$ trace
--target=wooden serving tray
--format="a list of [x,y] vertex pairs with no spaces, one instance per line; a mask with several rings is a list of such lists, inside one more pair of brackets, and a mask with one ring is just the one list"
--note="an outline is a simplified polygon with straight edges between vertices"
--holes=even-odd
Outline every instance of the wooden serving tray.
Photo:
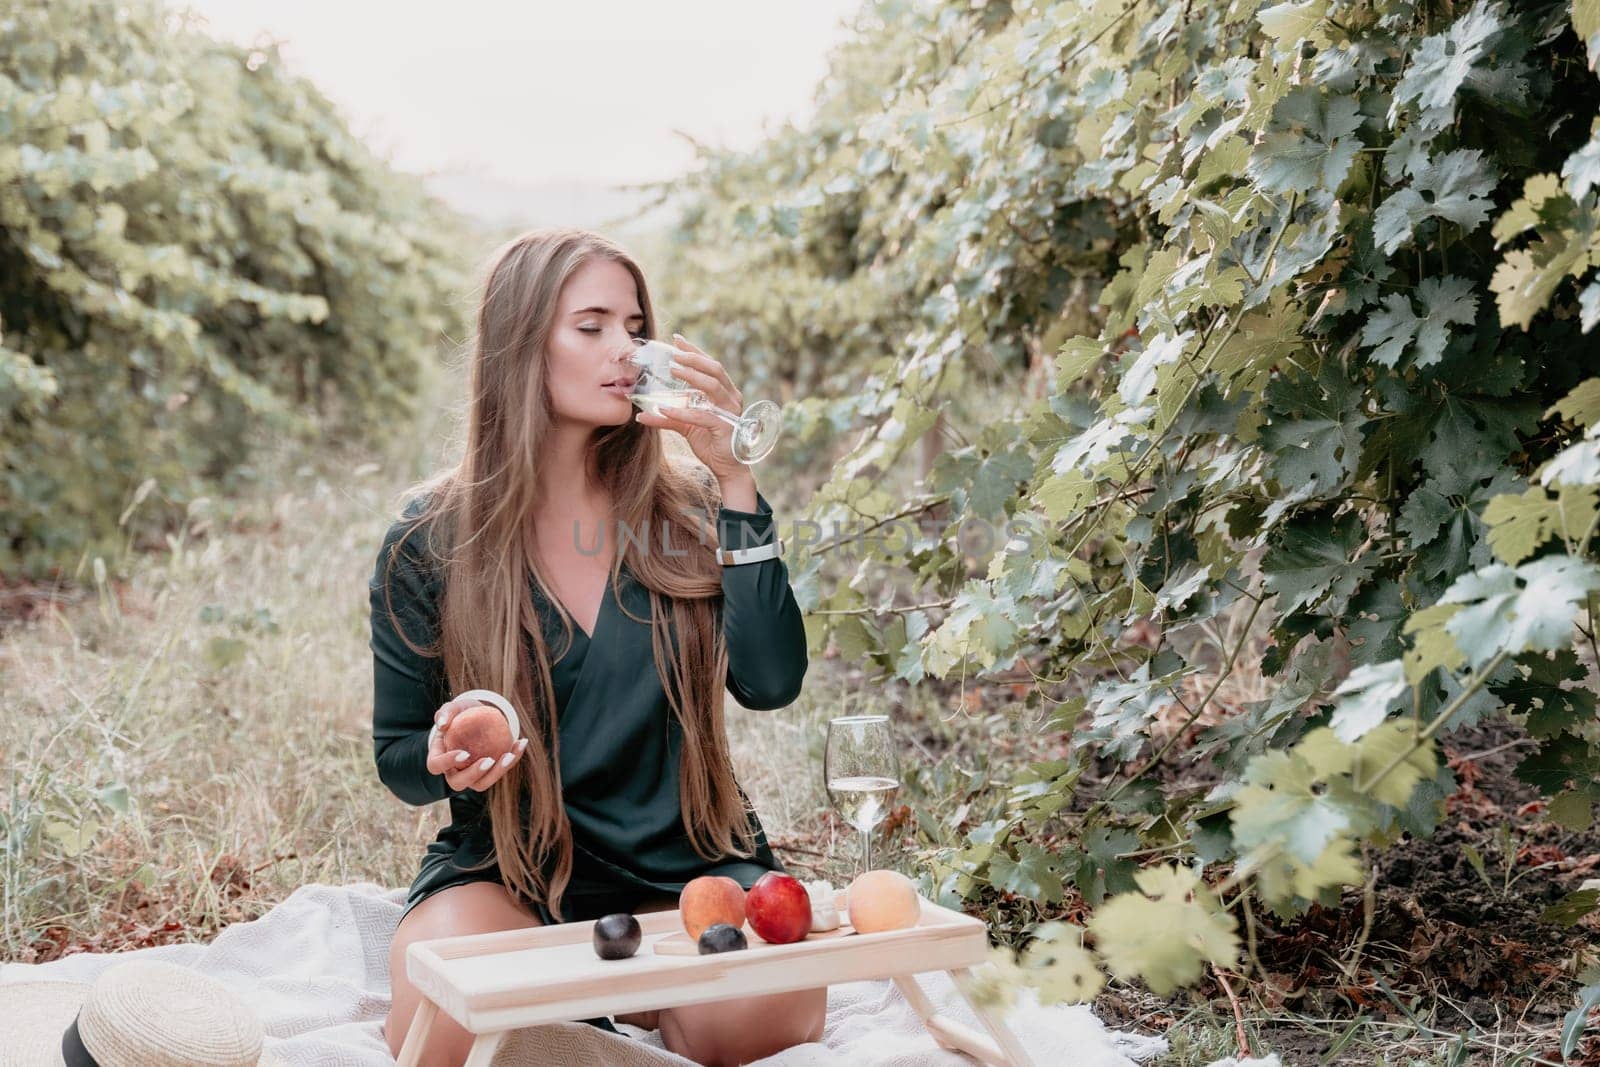
[[[600,959],[593,948],[593,920],[412,942],[406,951],[406,974],[423,996],[398,1059],[398,1067],[417,1067],[428,1030],[441,1009],[477,1038],[464,1067],[487,1067],[507,1032],[528,1026],[811,988],[852,981],[892,978],[942,1047],[960,1050],[997,1067],[1031,1067],[1031,1061],[998,1015],[976,1003],[970,992],[971,968],[988,959],[988,930],[981,920],[920,897],[921,914],[915,927],[864,934],[844,925],[837,931],[817,932],[790,944],[774,944],[753,937],[746,923],[747,949],[701,955],[683,930],[679,910],[638,913],[642,942],[634,956],[619,960]],[[936,1013],[913,974],[947,970],[988,1034]],[[694,952],[674,952],[675,943]]]

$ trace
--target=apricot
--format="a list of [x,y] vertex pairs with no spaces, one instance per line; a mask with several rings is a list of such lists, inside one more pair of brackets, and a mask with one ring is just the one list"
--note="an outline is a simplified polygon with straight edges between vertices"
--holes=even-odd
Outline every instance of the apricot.
[[847,909],[850,923],[859,934],[908,928],[917,925],[921,912],[921,900],[911,880],[900,872],[890,869],[873,869],[858,875],[847,889]]
[[703,875],[686,882],[679,898],[680,917],[685,931],[691,940],[697,940],[707,928],[718,923],[725,923],[736,928],[742,927],[745,921],[745,890],[739,882],[729,876]]
[[456,712],[441,732],[442,743],[447,751],[466,750],[474,761],[490,756],[497,760],[510,750],[512,743],[512,734],[505,715],[495,706],[480,704]]

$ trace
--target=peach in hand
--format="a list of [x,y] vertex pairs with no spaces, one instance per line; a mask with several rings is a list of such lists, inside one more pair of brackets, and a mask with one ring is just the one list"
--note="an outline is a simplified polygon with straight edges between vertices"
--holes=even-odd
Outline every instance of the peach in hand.
[[859,934],[908,928],[917,925],[921,914],[921,900],[911,880],[899,872],[891,869],[874,869],[862,873],[853,880],[847,890],[847,909],[850,923]]
[[736,928],[743,926],[746,916],[746,891],[740,883],[729,876],[717,875],[703,875],[688,881],[680,893],[679,902],[680,917],[685,931],[692,940],[697,940],[707,928],[718,923],[725,923]]
[[441,730],[441,740],[447,750],[465,750],[474,761],[489,757],[498,761],[512,746],[512,734],[505,716],[498,708],[484,703],[457,711]]

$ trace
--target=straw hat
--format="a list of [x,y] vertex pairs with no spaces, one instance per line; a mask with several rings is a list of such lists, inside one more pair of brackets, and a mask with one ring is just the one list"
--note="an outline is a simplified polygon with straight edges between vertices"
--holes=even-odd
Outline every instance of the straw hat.
[[0,983],[0,1016],[6,1036],[0,1042],[0,1067],[288,1067],[287,1060],[263,1050],[264,1029],[260,1019],[239,995],[214,978],[192,969],[159,960],[132,959],[109,966],[91,983],[55,979]]

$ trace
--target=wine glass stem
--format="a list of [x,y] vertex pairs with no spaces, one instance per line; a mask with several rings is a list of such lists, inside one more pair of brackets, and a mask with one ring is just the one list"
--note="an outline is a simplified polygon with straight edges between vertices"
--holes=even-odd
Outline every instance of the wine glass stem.
[[737,428],[743,424],[744,420],[742,416],[736,415],[717,406],[709,406],[701,410],[708,410],[730,424]]
[[871,834],[870,829],[864,829],[861,831],[862,837],[863,867],[862,868],[863,872],[871,870]]

